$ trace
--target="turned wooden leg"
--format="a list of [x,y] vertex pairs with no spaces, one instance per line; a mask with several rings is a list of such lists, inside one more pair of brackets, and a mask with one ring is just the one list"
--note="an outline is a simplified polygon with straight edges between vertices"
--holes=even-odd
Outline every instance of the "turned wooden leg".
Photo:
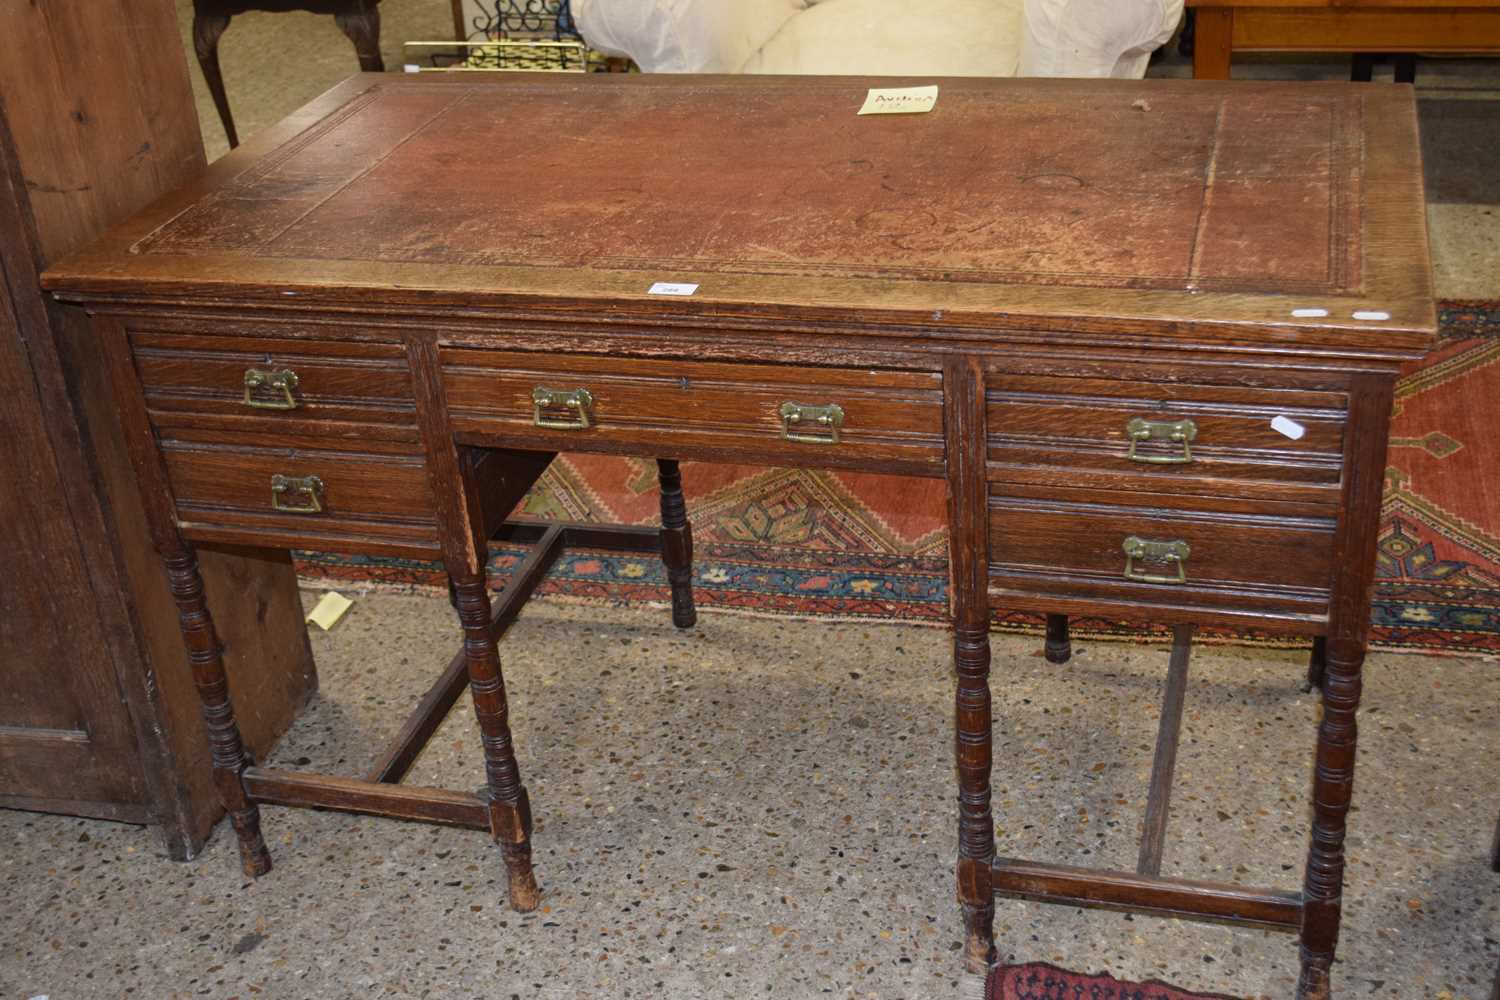
[[954,358],[944,364],[945,432],[948,460],[948,508],[951,602],[954,621],[955,699],[955,758],[959,787],[957,891],[965,926],[965,965],[970,972],[983,973],[995,954],[993,868],[995,849],[990,786],[992,759],[988,577],[989,569],[985,375],[977,358]]
[[1327,666],[1326,661],[1326,637],[1319,636],[1314,638],[1309,660],[1307,679],[1303,688],[1304,692],[1309,692],[1315,688],[1321,689],[1326,675]]
[[478,573],[468,573],[453,580],[464,637],[463,647],[474,707],[482,737],[492,834],[502,850],[508,873],[510,906],[519,913],[535,910],[541,897],[532,868],[530,838],[532,823],[528,797],[520,776],[508,723],[508,708],[499,655],[491,625],[491,608],[482,568]]
[[1053,664],[1065,664],[1071,659],[1071,647],[1069,633],[1069,620],[1067,615],[1049,613],[1046,617],[1046,636],[1044,648],[1045,659]]
[[353,0],[349,10],[335,14],[335,22],[354,45],[362,72],[384,72],[384,65],[379,46],[380,24],[378,0]]
[[193,36],[195,53],[223,127],[229,147],[234,149],[238,144],[237,134],[224,87],[217,51],[219,39],[230,23],[230,16],[226,14],[200,11],[196,3],[193,24]]
[[261,834],[258,807],[248,798],[240,775],[250,763],[234,717],[220,645],[205,599],[195,553],[187,547],[165,556],[169,586],[179,612],[180,625],[209,738],[214,783],[237,836],[243,872],[252,879],[270,872],[272,863]]
[[1323,717],[1319,728],[1313,792],[1314,818],[1304,886],[1304,911],[1301,938],[1301,972],[1297,995],[1300,1000],[1325,1000],[1331,995],[1330,972],[1339,935],[1346,821],[1351,797],[1357,736],[1356,715],[1361,693],[1361,672],[1365,649],[1360,641],[1330,639],[1326,645],[1327,671],[1323,684]]
[[990,781],[992,764],[991,699],[989,684],[990,650],[987,625],[960,624],[955,627],[955,661],[957,674],[955,747],[960,789],[958,892],[965,924],[965,965],[970,971],[983,972],[992,959],[994,906],[992,868],[995,852]]
[[657,459],[661,498],[661,550],[670,585],[673,623],[678,628],[690,628],[697,622],[692,589],[692,536],[682,489],[679,464],[677,460]]

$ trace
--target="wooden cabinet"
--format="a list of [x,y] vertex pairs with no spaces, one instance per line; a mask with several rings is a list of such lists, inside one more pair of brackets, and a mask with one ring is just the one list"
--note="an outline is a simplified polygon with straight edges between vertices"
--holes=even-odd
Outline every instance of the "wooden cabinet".
[[[4,4],[0,11],[6,58],[0,61],[0,502],[0,555],[6,574],[0,585],[0,805],[158,824],[173,857],[192,856],[223,811],[213,790],[203,729],[164,572],[146,540],[142,508],[92,335],[83,322],[46,302],[37,283],[40,269],[203,169],[203,152],[171,0],[105,0],[96,4]],[[285,728],[316,685],[292,568],[286,553],[205,550],[203,572],[216,605],[237,690],[255,691],[255,705],[240,716],[249,743],[264,751]]]

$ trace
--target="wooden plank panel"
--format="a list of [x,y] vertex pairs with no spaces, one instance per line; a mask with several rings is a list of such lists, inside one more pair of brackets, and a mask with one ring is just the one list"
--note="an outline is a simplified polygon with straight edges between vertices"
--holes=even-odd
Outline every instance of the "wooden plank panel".
[[1236,51],[1278,51],[1485,52],[1500,49],[1500,8],[1482,9],[1359,10],[1235,9],[1233,31],[1233,46]]
[[[46,427],[64,483],[73,550],[82,561],[89,595],[71,609],[68,640],[85,653],[51,658],[52,684],[60,693],[72,684],[96,684],[109,693],[88,723],[92,760],[78,763],[58,754],[45,763],[53,784],[36,796],[4,795],[3,804],[160,823],[170,854],[190,857],[220,811],[207,769],[208,750],[184,660],[177,615],[144,527],[142,507],[122,443],[95,334],[81,316],[44,306],[35,271],[204,169],[204,157],[172,0],[101,0],[97,3],[13,3],[0,5],[0,33],[7,56],[0,64],[0,93],[10,189],[0,198],[0,215],[18,207],[24,221],[0,217],[0,238],[24,239],[28,246],[7,264],[26,313],[21,326]],[[293,572],[286,555],[252,559],[204,554],[206,583],[233,593],[217,614],[237,692],[261,697],[245,728],[252,745],[263,753],[285,728],[315,682]],[[100,798],[89,797],[93,773],[102,766],[132,769]],[[60,580],[74,556],[58,553],[51,571]],[[0,545],[16,572],[21,572],[8,542]]]

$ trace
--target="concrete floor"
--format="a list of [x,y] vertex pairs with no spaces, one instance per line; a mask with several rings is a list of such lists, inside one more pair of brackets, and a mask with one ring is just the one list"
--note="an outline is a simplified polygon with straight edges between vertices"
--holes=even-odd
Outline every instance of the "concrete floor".
[[[700,1000],[722,996],[932,998],[963,994],[952,864],[955,849],[948,638],[942,629],[755,619],[707,611],[693,631],[675,632],[664,609],[611,608],[537,601],[503,643],[517,746],[536,815],[535,854],[545,905],[525,917],[505,908],[502,861],[484,833],[267,806],[263,824],[278,867],[254,885],[243,880],[225,827],[197,861],[169,862],[150,830],[96,821],[1,811],[0,1000],[31,998],[643,997]],[[1500,955],[1500,881],[1484,857],[1500,806],[1493,721],[1500,671],[1484,660],[1378,655],[1369,660],[1338,987],[1346,998],[1485,998]],[[1005,855],[1128,868],[1133,861],[1166,650],[1118,643],[1088,643],[1066,668],[1047,665],[1035,640],[996,636],[996,805],[999,849]],[[1216,647],[1195,654],[1165,872],[1291,889],[1300,883],[1316,699],[1300,693],[1301,653]],[[323,693],[268,763],[361,774],[457,644],[457,626],[443,597],[370,594],[330,634],[313,634]],[[1006,956],[1255,997],[1289,998],[1294,985],[1296,942],[1287,935],[1007,901],[996,919]],[[466,790],[482,783],[477,733],[462,703],[408,780]]]

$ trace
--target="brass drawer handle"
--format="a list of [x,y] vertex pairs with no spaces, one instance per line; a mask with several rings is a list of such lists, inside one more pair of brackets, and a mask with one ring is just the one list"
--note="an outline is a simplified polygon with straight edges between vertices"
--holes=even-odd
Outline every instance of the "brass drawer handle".
[[[1152,464],[1185,464],[1193,461],[1189,443],[1196,438],[1197,430],[1196,423],[1191,419],[1172,421],[1149,421],[1136,416],[1126,424],[1126,434],[1129,441],[1128,460]],[[1150,440],[1162,440],[1181,445],[1181,454],[1153,455],[1138,454],[1137,445]]]
[[[539,387],[533,388],[532,397],[534,407],[533,420],[535,426],[554,429],[585,429],[591,427],[592,394],[586,389],[580,388],[570,392]],[[545,415],[544,410],[563,410],[572,415],[562,417]]]
[[[244,372],[244,404],[254,408],[280,410],[297,409],[298,403],[293,394],[298,384],[298,377],[294,371],[287,369],[273,371],[251,368]],[[270,398],[265,398],[259,394],[263,390],[273,393]]]
[[[845,414],[837,403],[820,406],[804,405],[788,401],[781,405],[779,412],[782,423],[782,437],[786,440],[798,442],[820,444],[838,444]],[[803,431],[799,428],[812,428]]]
[[[271,477],[272,505],[275,510],[282,512],[301,514],[323,513],[324,484],[319,476],[293,477],[277,474]],[[294,498],[288,501],[288,496]]]
[[[1122,547],[1127,559],[1123,576],[1128,580],[1152,583],[1182,584],[1187,582],[1185,564],[1190,554],[1190,546],[1182,540],[1160,541],[1145,540],[1131,535],[1124,540]],[[1175,564],[1176,576],[1155,574],[1138,569],[1135,564],[1138,559],[1144,562],[1165,562]]]

